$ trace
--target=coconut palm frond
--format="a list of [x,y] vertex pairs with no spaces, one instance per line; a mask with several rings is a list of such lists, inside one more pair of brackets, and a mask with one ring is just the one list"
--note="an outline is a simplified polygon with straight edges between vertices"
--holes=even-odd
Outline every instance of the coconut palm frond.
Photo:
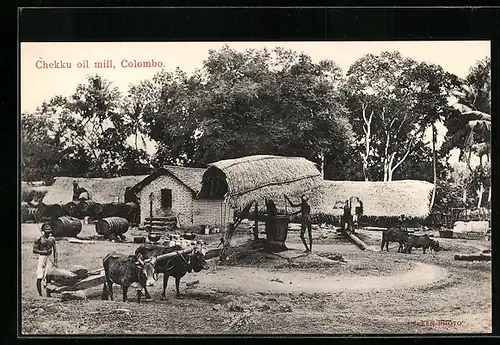
[[474,132],[473,130],[469,131],[469,132],[465,141],[465,147],[471,149],[474,144]]
[[457,102],[452,104],[451,106],[455,109],[462,113],[462,114],[466,112],[473,111],[473,108],[468,106],[464,104],[459,101]]
[[491,115],[481,111],[475,110],[468,110],[470,111],[466,111],[462,112],[462,115],[474,115],[480,120],[487,121],[491,121]]
[[483,156],[489,154],[491,150],[491,144],[489,143],[483,142],[485,143],[478,143],[471,146],[471,148],[473,151],[474,152],[480,156]]
[[476,130],[474,129],[479,129],[483,128],[489,131],[491,130],[491,121],[483,120],[470,120],[467,125],[470,129],[472,131]]

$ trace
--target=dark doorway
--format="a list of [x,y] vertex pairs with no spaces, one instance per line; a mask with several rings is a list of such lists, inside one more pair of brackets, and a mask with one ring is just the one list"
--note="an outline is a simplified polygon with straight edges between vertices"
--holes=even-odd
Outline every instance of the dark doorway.
[[172,207],[172,190],[170,189],[161,189],[161,202],[162,208],[167,209],[171,209]]

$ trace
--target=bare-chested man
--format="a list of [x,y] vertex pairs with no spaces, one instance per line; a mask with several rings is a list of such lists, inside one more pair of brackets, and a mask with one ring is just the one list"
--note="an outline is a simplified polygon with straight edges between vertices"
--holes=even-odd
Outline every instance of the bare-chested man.
[[[306,249],[306,252],[312,252],[312,226],[310,218],[310,214],[311,210],[310,205],[307,203],[308,199],[305,195],[301,195],[301,202],[298,204],[293,204],[287,196],[285,195],[286,200],[288,201],[291,207],[300,207],[300,210],[291,214],[292,215],[296,214],[301,213],[301,228],[300,237]],[[309,248],[307,245],[305,238],[305,232],[306,228],[308,230],[309,242]]]
[[57,268],[57,260],[58,256],[56,248],[56,242],[54,237],[50,236],[52,231],[51,225],[46,223],[42,227],[43,235],[36,239],[33,246],[33,253],[39,255],[38,261],[37,272],[37,279],[36,284],[39,295],[42,296],[42,281],[48,271],[52,266],[52,262],[50,259],[50,255],[53,255],[54,259],[53,263]]

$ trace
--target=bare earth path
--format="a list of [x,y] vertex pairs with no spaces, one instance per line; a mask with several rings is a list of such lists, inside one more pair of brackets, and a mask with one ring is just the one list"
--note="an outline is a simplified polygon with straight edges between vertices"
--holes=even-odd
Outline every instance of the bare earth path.
[[414,268],[402,274],[387,276],[340,277],[324,275],[320,273],[298,271],[294,272],[276,272],[260,269],[251,271],[247,268],[233,267],[218,267],[216,271],[198,274],[198,278],[203,285],[223,290],[254,292],[297,293],[306,291],[310,293],[333,293],[345,291],[365,291],[381,289],[408,288],[428,285],[449,276],[446,270],[437,266],[418,262],[413,263]]

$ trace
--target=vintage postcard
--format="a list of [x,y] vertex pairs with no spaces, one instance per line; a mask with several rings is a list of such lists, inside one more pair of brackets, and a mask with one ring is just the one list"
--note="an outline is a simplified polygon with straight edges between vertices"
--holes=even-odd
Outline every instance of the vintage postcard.
[[215,334],[243,335],[266,334],[401,334],[488,333],[492,332],[491,223],[491,66],[489,41],[273,42],[21,42],[20,47],[21,153],[21,331],[22,335]]

